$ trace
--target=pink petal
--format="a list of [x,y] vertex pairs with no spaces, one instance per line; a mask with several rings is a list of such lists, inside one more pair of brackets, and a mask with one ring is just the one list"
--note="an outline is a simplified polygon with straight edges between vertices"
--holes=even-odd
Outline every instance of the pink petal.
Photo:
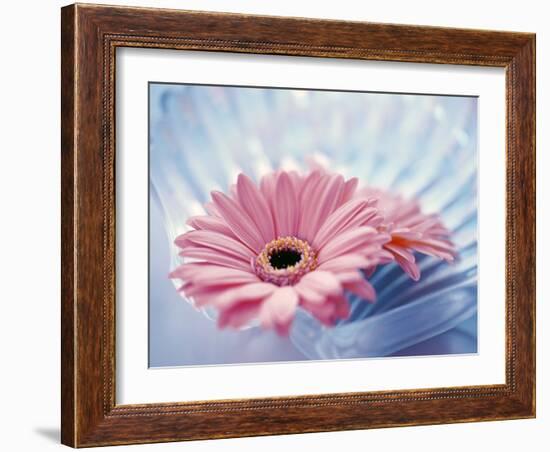
[[276,323],[274,326],[275,330],[279,336],[283,337],[287,337],[289,334],[292,321],[293,320],[283,323]]
[[[210,304],[214,303],[216,297],[230,290],[243,285],[249,285],[259,281],[254,275],[236,271],[230,269],[222,274],[214,274],[211,265],[194,263],[192,264],[185,264],[171,273],[170,277],[182,279],[184,283],[177,291],[184,292],[186,296],[195,298],[196,305]],[[221,276],[222,278],[213,279],[208,276]]]
[[344,182],[343,177],[339,175],[328,176],[328,180],[325,184],[319,198],[319,204],[315,204],[313,207],[313,212],[310,219],[310,223],[309,232],[307,236],[308,241],[313,239],[313,238],[327,218],[337,207],[337,203],[341,196],[344,186]]
[[197,230],[207,230],[220,233],[228,236],[233,238],[237,238],[230,228],[227,225],[224,220],[218,217],[210,216],[204,215],[206,216],[198,216],[192,217],[187,220],[187,224],[191,226]]
[[317,267],[317,270],[322,270],[326,271],[339,272],[356,269],[363,268],[369,264],[370,260],[362,255],[358,254],[346,254],[324,262]]
[[454,246],[451,242],[444,240],[433,239],[425,238],[421,238],[423,239],[413,242],[413,246],[420,245],[426,246],[443,251],[452,252],[454,251]]
[[438,226],[434,226],[429,229],[429,234],[432,236],[437,236],[448,237],[451,233],[445,226],[441,225],[436,225]]
[[384,249],[379,249],[379,250],[375,252],[368,256],[375,260],[376,264],[377,265],[382,264],[386,264],[394,261],[395,260],[395,256],[391,253],[388,251]]
[[300,215],[298,227],[298,235],[303,238],[305,238],[305,231],[309,224],[308,220],[308,216],[311,206],[312,199],[318,192],[318,187],[322,179],[321,173],[318,171],[312,171],[305,179],[301,185],[300,191],[297,191],[300,211]]
[[298,304],[298,296],[296,292],[292,287],[286,286],[277,289],[263,302],[259,316],[261,324],[264,328],[269,328],[274,327],[279,334],[283,335],[287,333],[295,314],[296,308]]
[[215,264],[228,267],[245,270],[250,270],[250,263],[245,260],[238,258],[206,248],[200,247],[194,247],[190,246],[183,249],[179,254],[180,256],[203,260],[207,263],[211,264]]
[[434,257],[444,259],[450,262],[454,260],[453,254],[441,250],[431,246],[426,246],[420,243],[411,244],[415,251]]
[[226,291],[216,299],[215,306],[219,309],[225,309],[237,303],[248,301],[261,300],[269,296],[279,288],[271,283],[259,282],[243,285],[237,288]]
[[407,261],[399,256],[395,256],[396,261],[401,267],[414,281],[418,281],[420,278],[420,271],[418,266],[416,263],[412,263],[408,261]]
[[368,301],[374,302],[376,299],[376,293],[374,288],[369,282],[364,279],[356,280],[355,281],[344,284],[344,288],[358,295],[364,299]]
[[368,226],[363,226],[346,231],[330,239],[326,245],[320,249],[318,256],[318,261],[322,263],[339,256],[357,251],[371,243],[375,242],[377,238],[381,235],[376,229]]
[[295,291],[297,292],[301,300],[313,304],[323,304],[326,298],[325,295],[315,291],[309,284],[300,284],[300,283],[294,286]]
[[240,242],[226,235],[211,231],[193,230],[177,237],[175,241],[175,244],[183,248],[190,243],[208,248],[248,261],[256,255],[250,249]]
[[377,268],[377,266],[373,266],[365,268],[363,270],[366,278],[370,278],[373,275]]
[[218,217],[221,218],[221,215],[215,205],[211,202],[207,202],[204,204],[204,208],[209,215],[214,217]]
[[334,316],[340,319],[347,319],[350,315],[351,312],[349,303],[344,296],[333,297],[332,300],[335,307]]
[[261,301],[256,301],[254,302],[247,302],[239,303],[227,309],[220,311],[217,321],[218,327],[221,328],[229,327],[238,328],[250,323],[254,318],[258,317],[261,306]]
[[277,178],[277,173],[269,173],[261,178],[260,183],[260,191],[271,209],[272,207],[272,202],[275,197],[275,189]]
[[382,225],[384,221],[384,217],[382,216],[379,213],[369,218],[362,225],[372,226],[370,227],[378,228]]
[[307,199],[312,195],[312,191],[318,186],[322,178],[322,173],[316,170],[308,174],[301,183],[300,190],[298,194],[300,205],[303,206],[306,199]]
[[345,182],[343,190],[339,204],[343,204],[351,200],[353,197],[356,191],[358,184],[358,178],[354,177]]
[[412,231],[408,228],[399,227],[391,230],[392,237],[395,237],[400,239],[411,240],[419,239],[423,236],[422,235],[421,233]]
[[348,285],[346,284],[351,283],[364,279],[364,278],[361,272],[357,270],[353,271],[349,271],[337,273],[335,273],[335,276],[341,284],[343,286]]
[[213,201],[230,228],[238,238],[252,250],[257,253],[264,247],[264,242],[257,228],[248,215],[240,206],[237,202],[224,194],[219,192],[212,192],[212,197]]
[[210,285],[221,282],[226,283],[258,282],[258,278],[255,274],[249,271],[244,271],[222,266],[199,263],[189,263],[180,266],[170,273],[170,278],[177,278],[184,281],[191,280],[196,285]]
[[393,210],[392,215],[391,221],[407,226],[411,225],[416,224],[420,221],[425,217],[422,213],[416,201],[406,201],[400,200]]
[[331,272],[315,270],[303,276],[297,285],[316,292],[325,296],[325,297],[339,295],[342,293],[342,288],[336,276]]
[[193,297],[196,306],[201,307],[207,305],[211,305],[215,306],[217,299],[222,295],[229,290],[236,289],[245,285],[249,285],[251,282],[237,283],[223,283],[218,281],[210,285],[195,285],[191,283],[186,284],[179,289],[179,291],[184,293],[188,297]]
[[321,249],[329,239],[337,234],[349,229],[363,224],[376,215],[377,210],[373,208],[367,208],[367,202],[363,200],[353,200],[341,206],[328,217],[315,236],[312,244],[315,249]]
[[274,209],[274,214],[277,232],[278,237],[294,236],[296,232],[298,217],[298,208],[296,195],[290,178],[286,172],[282,172],[277,179],[276,188],[276,192],[273,205]]
[[307,311],[309,312],[323,324],[327,326],[333,326],[335,322],[335,317],[336,305],[332,302],[328,301],[322,304],[312,304],[307,302],[303,302],[301,306]]
[[415,258],[413,254],[408,251],[407,250],[407,249],[401,246],[393,244],[392,242],[391,242],[384,245],[384,248],[391,252],[395,255],[409,262],[413,263],[415,262]]
[[264,244],[269,242],[276,238],[274,224],[271,212],[268,203],[254,183],[244,174],[238,175],[237,190],[239,202],[244,211],[248,214],[258,229],[262,237]]
[[290,171],[287,172],[287,173],[291,181],[294,192],[294,193],[298,194],[302,184],[302,178],[298,172],[294,170]]
[[423,217],[421,222],[414,227],[415,231],[422,232],[424,232],[440,224],[440,219],[437,215],[433,215],[430,217]]

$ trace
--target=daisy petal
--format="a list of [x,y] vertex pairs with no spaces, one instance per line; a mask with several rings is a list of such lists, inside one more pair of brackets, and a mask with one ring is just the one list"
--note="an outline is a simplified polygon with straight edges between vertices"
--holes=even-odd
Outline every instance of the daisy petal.
[[335,314],[336,308],[335,303],[328,301],[322,304],[313,304],[306,302],[302,302],[302,307],[310,313],[316,318],[324,325],[329,326],[333,326],[335,322],[336,318]]
[[329,216],[316,234],[312,244],[314,248],[321,249],[331,237],[348,229],[365,223],[368,219],[376,214],[377,209],[367,208],[367,202],[363,200],[353,200],[341,206]]
[[257,253],[263,247],[264,242],[259,232],[248,215],[240,206],[236,201],[219,192],[212,192],[212,198],[215,205],[234,234],[245,244]]
[[399,256],[395,256],[396,261],[400,266],[414,281],[418,281],[420,278],[420,271],[418,266],[416,263],[412,263],[404,259]]
[[301,286],[321,294],[325,295],[325,297],[338,295],[342,293],[342,288],[336,276],[331,272],[315,270],[315,271],[306,274],[296,286]]
[[331,271],[338,272],[357,269],[364,268],[369,264],[370,260],[362,255],[358,254],[347,254],[324,262],[317,267],[318,270]]
[[295,290],[291,287],[281,287],[276,290],[263,302],[259,316],[261,324],[264,328],[276,327],[276,331],[283,336],[287,332],[294,317],[296,308],[298,304],[298,296]]
[[346,231],[332,238],[328,242],[319,252],[318,257],[319,262],[322,263],[339,256],[349,253],[353,253],[372,242],[380,233],[374,228],[367,226],[362,226],[357,228]]
[[415,263],[415,258],[413,254],[403,247],[394,244],[390,242],[390,243],[384,245],[385,250],[386,249],[395,255],[400,257],[405,260],[411,263]]
[[335,276],[341,284],[343,286],[344,286],[349,283],[364,279],[363,275],[360,271],[356,270],[357,271],[351,271],[336,273]]
[[341,196],[344,186],[344,181],[342,176],[326,175],[323,179],[324,183],[318,188],[318,194],[314,200],[312,199],[310,208],[312,211],[308,218],[309,226],[307,230],[306,238],[311,241],[329,215],[334,211],[337,206],[337,202]]
[[207,213],[211,216],[220,218],[222,217],[220,213],[214,204],[215,203],[210,202],[206,202],[204,205],[204,207]]
[[277,231],[277,236],[281,237],[292,236],[296,234],[298,215],[296,194],[295,192],[290,178],[286,172],[282,172],[277,179],[276,188],[276,193],[273,204],[276,227]]
[[376,301],[376,293],[374,288],[366,279],[355,280],[355,281],[344,284],[344,288],[358,295],[363,299],[372,302]]
[[358,178],[354,177],[345,182],[343,190],[340,201],[341,205],[347,202],[352,199],[354,194],[355,194],[358,184]]
[[275,230],[272,215],[268,203],[254,183],[245,174],[240,174],[238,178],[237,187],[237,191],[240,204],[252,220],[258,229],[264,242],[267,243],[275,238]]
[[223,283],[218,281],[211,285],[196,285],[191,283],[185,284],[179,290],[179,292],[183,292],[185,296],[193,298],[196,306],[201,307],[207,305],[215,305],[216,300],[224,293],[229,290],[233,290],[251,283],[249,282],[230,283],[232,282]]
[[206,263],[212,264],[249,271],[250,269],[250,263],[245,260],[223,253],[214,251],[214,250],[202,247],[194,247],[190,246],[183,249],[179,254],[180,256],[203,260]]
[[257,282],[249,284],[243,285],[237,288],[224,292],[214,303],[218,309],[225,309],[237,303],[249,301],[261,300],[269,296],[278,289],[275,285],[263,282]]
[[222,266],[199,263],[189,263],[180,266],[170,273],[170,277],[180,279],[184,281],[192,280],[194,284],[208,285],[219,282],[227,283],[231,281],[238,282],[258,282],[258,277],[253,273]]
[[217,322],[219,328],[231,327],[234,328],[239,328],[247,324],[257,317],[260,311],[261,305],[261,301],[257,301],[255,302],[247,302],[239,303],[227,309],[220,311]]
[[226,235],[235,239],[238,239],[233,232],[221,218],[210,216],[205,215],[203,216],[198,216],[192,217],[188,219],[187,224],[197,230],[206,230],[220,233]]
[[275,196],[276,174],[278,173],[269,173],[261,178],[260,183],[260,191],[268,203],[269,205],[272,198],[273,200]]
[[350,315],[351,311],[350,306],[348,302],[344,296],[338,296],[331,299],[335,307],[334,316],[339,319],[347,319]]
[[443,251],[431,246],[427,246],[420,243],[416,243],[412,245],[416,251],[433,257],[444,259],[449,262],[453,262],[454,258],[453,254]]
[[298,196],[300,217],[298,227],[298,235],[301,237],[306,238],[306,229],[309,227],[308,216],[311,210],[311,204],[314,202],[313,199],[315,195],[320,194],[318,187],[322,179],[321,173],[318,171],[314,171],[306,177],[301,186],[300,191],[297,192]]
[[301,300],[303,300],[308,303],[315,304],[315,305],[322,304],[325,300],[325,295],[317,292],[307,283],[301,283],[303,284],[298,284],[294,286],[294,288],[298,294]]
[[211,231],[195,230],[182,234],[176,238],[175,243],[182,248],[189,245],[189,243],[205,247],[249,261],[255,254],[250,249],[240,242],[226,235]]

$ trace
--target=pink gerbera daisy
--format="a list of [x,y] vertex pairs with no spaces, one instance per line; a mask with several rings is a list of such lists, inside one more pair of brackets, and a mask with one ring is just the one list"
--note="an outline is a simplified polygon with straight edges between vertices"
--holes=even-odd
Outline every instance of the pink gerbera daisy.
[[358,199],[378,199],[379,214],[385,219],[378,227],[379,231],[389,233],[391,237],[390,241],[384,244],[384,248],[392,254],[395,260],[408,275],[415,281],[420,280],[420,271],[414,255],[415,251],[450,262],[454,260],[456,252],[453,244],[450,240],[450,231],[445,227],[437,214],[424,214],[417,201],[399,196],[386,191],[366,187],[359,190],[356,195]]
[[350,291],[369,301],[375,301],[375,291],[361,271],[392,260],[392,254],[383,248],[393,237],[382,228],[384,221],[376,206],[377,199],[368,197],[356,198],[357,179],[344,180],[343,176],[316,170],[304,176],[294,171],[280,171],[263,176],[258,186],[244,174],[240,174],[229,195],[212,191],[212,202],[205,205],[208,215],[190,218],[187,223],[194,229],[177,237],[175,242],[181,249],[180,255],[194,260],[182,264],[171,273],[171,277],[182,281],[180,292],[194,300],[197,307],[212,306],[218,311],[218,325],[238,328],[257,320],[265,328],[272,328],[282,335],[287,335],[298,305],[309,312],[325,325],[333,325],[339,319],[346,319],[350,313],[344,291]]

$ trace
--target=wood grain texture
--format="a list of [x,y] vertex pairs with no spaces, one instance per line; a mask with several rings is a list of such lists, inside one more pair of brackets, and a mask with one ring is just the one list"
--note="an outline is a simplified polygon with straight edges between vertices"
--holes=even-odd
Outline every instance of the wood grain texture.
[[[535,36],[531,34],[365,23],[88,5],[77,4],[62,8],[62,410],[62,443],[75,447],[369,428],[534,417],[535,409]],[[272,54],[505,67],[506,75],[507,137],[506,154],[507,176],[506,261],[506,384],[502,385],[237,400],[117,406],[115,402],[115,144],[114,99],[116,47],[133,47]]]
[[75,46],[74,9],[62,9],[61,50],[61,69],[62,73],[61,90],[62,94],[61,105],[62,116],[61,145],[61,217],[61,247],[62,264],[61,299],[62,306],[61,313],[61,389],[62,393],[61,410],[63,417],[61,439],[64,444],[75,444],[75,406],[76,388],[74,384],[75,370],[74,354],[75,346],[75,325],[74,318],[76,311],[74,304],[76,298],[74,294],[74,252],[75,248],[74,231],[75,220],[74,197],[74,180],[75,172],[73,166],[76,147],[74,143],[75,131],[75,92],[74,88],[75,78],[75,65],[74,52]]

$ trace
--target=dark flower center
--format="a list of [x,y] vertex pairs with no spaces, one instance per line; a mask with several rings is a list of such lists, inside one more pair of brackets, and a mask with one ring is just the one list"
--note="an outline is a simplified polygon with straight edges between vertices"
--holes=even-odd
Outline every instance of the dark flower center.
[[315,269],[317,265],[317,259],[316,254],[307,242],[292,236],[278,237],[265,245],[263,249],[252,263],[255,272],[262,281],[268,282],[280,286],[287,286],[296,284],[305,274]]
[[293,266],[299,262],[302,258],[302,254],[298,251],[294,249],[285,248],[283,249],[274,250],[272,254],[270,254],[269,259],[271,266],[275,269],[285,269]]

